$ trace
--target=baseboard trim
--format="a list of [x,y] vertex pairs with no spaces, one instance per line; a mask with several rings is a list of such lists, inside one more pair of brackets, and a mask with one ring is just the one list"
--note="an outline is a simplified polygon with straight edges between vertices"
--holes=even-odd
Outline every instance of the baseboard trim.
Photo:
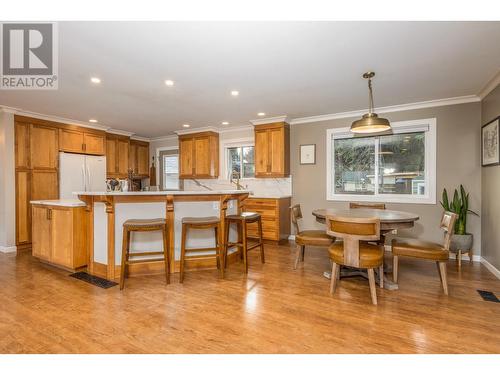
[[499,279],[500,279],[500,270],[499,270],[485,259],[483,258],[481,258],[481,263],[495,276]]
[[0,246],[0,252],[3,253],[15,253],[17,251],[17,247],[15,246],[7,246],[9,247],[4,246]]
[[[473,255],[472,260],[474,262],[481,262],[482,259],[480,255]],[[452,259],[456,259],[458,254],[450,252],[450,254],[449,258]],[[462,254],[462,260],[470,261],[468,255]]]

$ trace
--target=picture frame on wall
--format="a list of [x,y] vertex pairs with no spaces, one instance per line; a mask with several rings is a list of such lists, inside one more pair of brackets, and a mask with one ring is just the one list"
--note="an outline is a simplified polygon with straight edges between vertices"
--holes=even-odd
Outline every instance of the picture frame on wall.
[[316,162],[316,145],[314,144],[306,144],[304,145],[300,145],[300,154],[299,156],[301,165],[314,165]]
[[499,132],[500,116],[482,126],[481,131],[481,148],[482,166],[492,166],[500,164],[500,143]]

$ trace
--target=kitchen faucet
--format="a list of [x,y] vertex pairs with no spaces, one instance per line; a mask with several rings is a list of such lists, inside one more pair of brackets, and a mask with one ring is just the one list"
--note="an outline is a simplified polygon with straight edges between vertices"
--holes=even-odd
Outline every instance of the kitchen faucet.
[[[237,188],[237,190],[243,190],[246,188],[240,184],[240,173],[236,171],[232,171],[232,172],[230,175],[230,182],[231,184],[235,184]],[[233,180],[236,179],[236,181]]]

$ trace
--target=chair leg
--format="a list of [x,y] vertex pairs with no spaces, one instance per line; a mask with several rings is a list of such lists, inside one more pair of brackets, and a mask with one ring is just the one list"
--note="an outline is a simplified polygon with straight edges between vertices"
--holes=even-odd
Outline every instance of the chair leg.
[[449,295],[448,294],[447,275],[446,262],[439,262],[439,266],[440,270],[442,285],[444,292],[445,295]]
[[370,290],[372,302],[372,304],[377,305],[376,285],[375,280],[375,275],[374,270],[373,268],[366,270],[368,271],[368,275]]
[[122,256],[121,260],[120,281],[120,290],[123,290],[124,286],[125,276],[125,270],[127,262],[126,261],[128,245],[128,231],[124,227],[123,231],[122,242]]
[[305,258],[305,245],[302,245],[301,250],[301,262],[304,262]]
[[187,227],[184,223],[182,226],[181,241],[181,248],[180,267],[179,282],[183,284],[184,276],[184,271],[185,253],[187,229]]
[[259,239],[260,243],[260,247],[261,263],[265,263],[264,245],[263,240],[262,222],[260,218],[258,221]]
[[294,264],[294,269],[297,269],[299,261],[301,257],[302,247],[301,245],[297,245],[297,252]]
[[247,224],[244,220],[242,223],[242,236],[243,234],[242,243],[243,258],[244,264],[245,272],[247,275],[248,271],[248,266],[247,247]]
[[230,222],[226,221],[225,225],[224,234],[225,241],[224,246],[224,257],[223,255],[224,261],[224,268],[227,268],[227,258],[228,252],[229,246],[228,248],[229,238],[230,226]]
[[469,249],[468,253],[469,261],[472,265],[473,259],[473,250],[471,249]]
[[217,227],[214,227],[215,244],[216,252],[216,257],[217,269],[219,269],[220,271],[221,265],[221,260],[219,254],[219,245],[218,232]]
[[441,270],[439,264],[439,262],[436,262],[436,264],[440,280],[441,284],[442,282],[442,277]]
[[398,257],[399,256],[395,255],[393,257],[393,282],[396,283],[398,282]]
[[216,249],[216,253],[217,263],[220,270],[221,276],[223,279],[224,277],[224,261],[223,256],[224,258],[222,245],[219,237],[219,233],[221,233],[220,228],[220,224],[221,226],[220,222],[214,229],[215,235]]
[[456,255],[457,257],[458,264],[458,268],[461,269],[461,263],[462,255],[462,251],[460,250],[458,250]]
[[380,288],[384,289],[384,272],[383,263],[379,268],[379,282]]
[[166,283],[170,285],[170,258],[168,241],[168,237],[167,226],[165,225],[162,232],[163,240],[164,264],[165,262]]
[[332,262],[331,280],[330,283],[330,294],[334,294],[337,284],[338,279],[337,275],[339,271],[340,266],[334,262]]

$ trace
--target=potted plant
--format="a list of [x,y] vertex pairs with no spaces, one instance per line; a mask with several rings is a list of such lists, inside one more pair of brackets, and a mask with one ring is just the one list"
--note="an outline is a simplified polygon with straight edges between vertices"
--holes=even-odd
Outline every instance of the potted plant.
[[477,213],[469,209],[469,193],[466,193],[463,185],[460,185],[460,194],[456,188],[453,195],[453,199],[450,203],[448,196],[447,189],[443,189],[441,205],[446,211],[450,211],[456,213],[458,217],[455,223],[454,232],[451,239],[450,250],[455,252],[460,251],[460,253],[468,252],[470,256],[470,250],[472,249],[473,235],[467,232],[467,215],[470,213],[479,216]]

